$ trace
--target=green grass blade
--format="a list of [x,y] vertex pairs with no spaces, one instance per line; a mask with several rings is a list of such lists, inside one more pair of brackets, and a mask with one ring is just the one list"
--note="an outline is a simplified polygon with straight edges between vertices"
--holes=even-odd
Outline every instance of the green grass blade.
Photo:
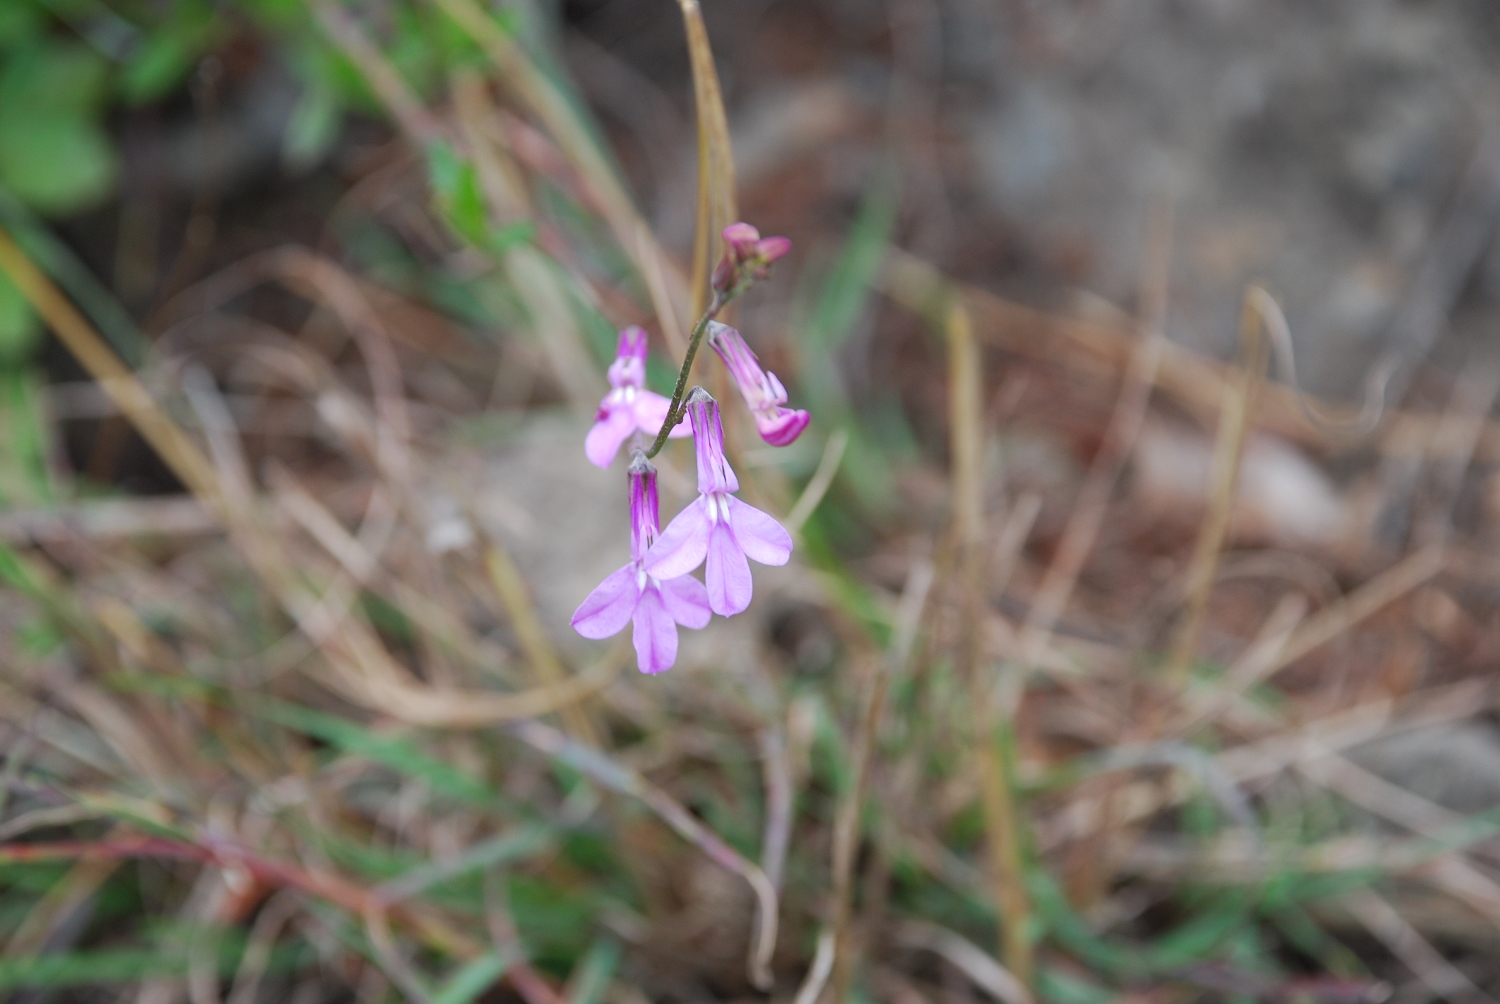
[[253,711],[265,719],[315,737],[346,753],[366,757],[399,773],[424,781],[435,791],[475,807],[492,808],[497,804],[492,788],[481,780],[422,752],[404,741],[375,735],[365,728],[351,721],[301,706],[273,700],[260,700],[252,704]]
[[431,1004],[469,1004],[501,978],[509,966],[509,960],[498,952],[493,951],[466,964],[432,996]]
[[540,825],[532,825],[479,842],[451,861],[434,862],[416,867],[381,887],[380,894],[394,900],[403,899],[419,894],[434,885],[470,872],[485,870],[540,854],[554,846],[550,828]]
[[621,947],[611,938],[601,938],[593,943],[576,968],[570,980],[569,1004],[599,1004],[608,988],[621,959]]

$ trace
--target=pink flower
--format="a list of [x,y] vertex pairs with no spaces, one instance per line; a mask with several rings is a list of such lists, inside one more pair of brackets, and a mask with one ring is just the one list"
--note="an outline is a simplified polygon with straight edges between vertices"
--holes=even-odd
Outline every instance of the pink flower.
[[810,417],[806,411],[785,408],[788,398],[786,390],[774,373],[763,370],[753,352],[736,329],[722,323],[711,321],[708,327],[707,339],[731,373],[754,417],[760,436],[774,447],[790,445],[808,424]]
[[748,608],[754,586],[746,557],[767,565],[783,565],[788,561],[793,544],[790,534],[774,518],[729,494],[738,490],[738,482],[723,453],[722,430],[717,403],[700,386],[686,398],[696,444],[699,498],[679,513],[648,552],[644,564],[647,573],[664,580],[684,576],[706,560],[706,584],[710,609],[726,617]]
[[629,469],[632,531],[632,561],[605,579],[582,603],[570,621],[579,634],[589,639],[602,639],[618,633],[629,622],[634,622],[633,639],[641,672],[652,674],[663,672],[675,663],[678,644],[677,625],[698,629],[705,627],[711,618],[710,606],[704,586],[694,578],[680,574],[666,578],[646,571],[642,562],[658,535],[659,505],[655,470],[642,453],[637,453]]
[[721,234],[728,247],[725,255],[717,265],[712,277],[712,285],[715,290],[732,298],[752,281],[765,278],[769,273],[770,265],[790,251],[791,242],[788,238],[779,236],[761,238],[756,228],[744,222],[737,222],[725,228]]
[[[591,462],[604,469],[610,465],[623,442],[638,429],[652,437],[657,435],[670,407],[669,399],[644,388],[647,351],[647,334],[640,327],[630,326],[620,332],[616,359],[607,374],[612,389],[601,402],[594,425],[585,439],[585,453]],[[672,438],[681,438],[691,434],[687,424],[680,423],[671,433]]]

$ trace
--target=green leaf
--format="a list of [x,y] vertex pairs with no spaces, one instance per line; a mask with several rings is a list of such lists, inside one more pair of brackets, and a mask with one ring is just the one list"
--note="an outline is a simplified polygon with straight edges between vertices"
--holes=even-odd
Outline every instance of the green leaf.
[[408,898],[472,872],[489,870],[504,864],[537,856],[554,846],[550,828],[542,823],[519,828],[476,843],[452,860],[433,861],[413,867],[384,883],[382,891],[393,898]]
[[[845,244],[804,326],[803,342],[814,354],[830,352],[848,338],[865,309],[876,277],[883,261],[899,203],[899,185],[893,170],[878,172],[865,196]],[[804,359],[804,370],[812,368],[826,384],[818,390],[828,393],[839,393],[836,375],[817,371],[817,358]]]
[[43,21],[40,13],[32,4],[14,2],[0,3],[0,47],[29,43],[43,30]]
[[27,560],[7,545],[0,543],[0,581],[33,599],[42,602],[51,602],[45,584],[38,579]]
[[1044,967],[1037,972],[1037,996],[1051,1004],[1107,1004],[1118,999],[1117,994],[1098,985],[1057,969]]
[[593,942],[569,979],[570,989],[569,1004],[599,1004],[608,988],[621,959],[621,948],[613,938],[605,937]]
[[107,79],[108,65],[102,58],[80,44],[53,42],[27,46],[8,58],[0,70],[0,182],[13,190],[22,200],[49,213],[75,210],[106,195],[112,185],[115,163],[112,149],[96,120]]
[[866,431],[869,421],[854,421],[852,404],[837,365],[837,350],[849,338],[865,310],[882,263],[899,206],[899,180],[893,169],[879,171],[869,187],[848,237],[809,314],[801,325],[799,384],[817,421],[829,427],[845,424],[850,432],[846,461],[840,467],[840,479],[849,485],[866,512],[887,513],[896,495],[889,459],[892,433],[896,444],[911,439],[895,401],[879,413],[884,427],[878,436]]
[[54,115],[19,112],[0,112],[0,182],[37,210],[49,213],[63,213],[78,210],[105,197],[112,188],[116,166],[114,154],[104,133],[89,120],[60,113]]
[[430,179],[439,209],[454,231],[465,240],[478,247],[485,247],[488,236],[488,224],[485,206],[474,165],[459,158],[447,143],[437,142],[429,146],[428,155]]
[[46,462],[47,438],[46,421],[38,391],[38,376],[29,368],[0,368],[0,506],[34,506],[52,501],[53,493]]
[[319,162],[337,139],[342,123],[342,107],[333,88],[317,82],[304,90],[289,119],[283,140],[282,157],[284,164],[295,170],[303,170]]
[[505,226],[488,234],[483,245],[494,257],[501,257],[514,248],[531,242],[535,236],[535,224],[529,220],[522,220]]
[[65,639],[52,617],[36,616],[22,623],[16,631],[17,639],[21,651],[33,658],[40,659],[52,654],[63,644]]
[[203,53],[211,49],[219,38],[231,30],[228,21],[216,16],[208,0],[175,0],[166,19],[153,24],[145,37],[134,49],[127,60],[118,84],[120,93],[127,104],[138,105],[160,99],[182,83]]
[[9,57],[0,74],[0,122],[15,116],[49,117],[57,115],[80,117],[94,114],[104,99],[109,67],[103,58],[81,44],[60,42],[29,46]]
[[6,273],[0,271],[0,365],[11,365],[29,357],[41,334],[41,326],[38,318],[29,303],[15,286]]
[[494,984],[509,967],[509,960],[496,951],[492,951],[465,965],[432,996],[432,1004],[468,1004]]
[[[182,977],[188,972],[189,954],[187,945],[165,944],[151,949],[112,949],[0,958],[0,989],[35,988],[56,988],[108,984],[132,984],[148,979]],[[237,971],[246,936],[241,931],[213,932],[213,941],[209,946],[217,957],[216,968],[220,975],[231,976]],[[274,974],[295,971],[310,962],[312,954],[304,944],[278,945],[272,952],[267,971]]]
[[120,93],[126,104],[139,105],[160,99],[183,81],[191,70],[207,42],[208,34],[200,25],[190,29],[166,30],[150,35],[129,60],[120,79]]
[[444,762],[427,755],[402,740],[378,736],[356,723],[305,707],[268,699],[255,702],[252,709],[261,717],[316,737],[346,753],[364,756],[402,774],[422,780],[435,791],[477,807],[495,807],[496,801],[491,787],[480,780]]

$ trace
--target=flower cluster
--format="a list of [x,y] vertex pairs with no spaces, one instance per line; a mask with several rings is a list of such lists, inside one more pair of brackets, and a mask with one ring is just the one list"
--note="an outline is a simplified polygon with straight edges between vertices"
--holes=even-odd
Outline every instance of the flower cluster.
[[[580,604],[571,621],[576,631],[591,640],[611,637],[630,623],[640,670],[654,675],[671,667],[676,659],[679,626],[702,629],[714,613],[728,617],[747,609],[754,589],[748,560],[767,565],[785,565],[794,546],[790,533],[771,516],[735,497],[739,482],[726,457],[718,402],[699,386],[681,400],[670,400],[645,389],[646,334],[634,326],[621,332],[616,359],[608,371],[611,388],[584,443],[589,461],[607,469],[626,440],[636,437],[629,469],[631,561],[608,577]],[[705,335],[734,378],[766,443],[782,447],[794,441],[809,422],[808,412],[787,408],[787,392],[775,375],[764,370],[737,330],[711,319],[720,307],[768,272],[770,264],[790,249],[785,237],[762,238],[749,224],[736,224],[723,231],[727,252],[714,273],[714,304],[698,324],[677,392],[680,396],[695,347]],[[657,435],[672,420],[671,437],[694,436],[699,496],[661,530],[656,475],[642,438]],[[706,569],[703,583],[689,575],[701,565]]]

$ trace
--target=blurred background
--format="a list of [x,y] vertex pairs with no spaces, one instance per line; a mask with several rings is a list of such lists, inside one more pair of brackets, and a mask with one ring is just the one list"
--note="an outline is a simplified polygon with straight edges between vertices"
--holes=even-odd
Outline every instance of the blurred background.
[[[58,0],[0,0],[0,970],[7,1000],[147,1004],[387,1002],[922,1004],[1243,1001],[1487,1001],[1500,994],[1500,430],[1491,416],[1500,390],[1500,8],[1481,0],[704,0]],[[622,463],[600,472],[581,451],[623,325],[651,332],[650,386],[670,391],[722,224],[737,217],[793,241],[793,252],[734,306],[731,319],[813,422],[792,447],[760,444],[715,359],[694,371],[722,400],[742,496],[787,523],[799,545],[786,568],[757,567],[754,606],[684,637],[672,671],[643,677],[625,640],[586,642],[567,623],[582,598],[630,555]],[[660,457],[664,520],[694,497],[692,447],[677,443]]]

